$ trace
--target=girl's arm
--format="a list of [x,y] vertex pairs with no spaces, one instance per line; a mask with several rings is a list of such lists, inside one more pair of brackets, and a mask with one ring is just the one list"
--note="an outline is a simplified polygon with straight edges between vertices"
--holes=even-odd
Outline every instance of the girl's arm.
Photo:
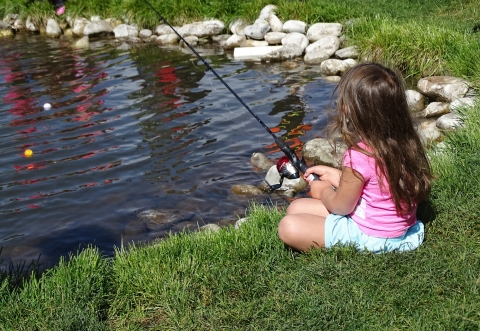
[[364,185],[364,179],[362,175],[351,168],[345,167],[341,174],[339,185],[336,191],[334,190],[329,182],[325,181],[314,181],[310,183],[312,197],[321,200],[326,208],[332,213],[340,215],[347,215],[353,212],[362,193]]

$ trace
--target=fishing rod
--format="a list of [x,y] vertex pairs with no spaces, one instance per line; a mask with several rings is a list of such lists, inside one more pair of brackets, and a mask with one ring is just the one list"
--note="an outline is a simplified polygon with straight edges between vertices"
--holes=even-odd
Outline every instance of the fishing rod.
[[[267,183],[272,191],[280,188],[284,177],[290,179],[294,179],[299,177],[298,171],[305,173],[308,168],[303,157],[299,158],[298,157],[295,152],[281,137],[277,137],[238,95],[206,61],[178,32],[150,3],[148,0],[143,0],[158,16],[165,24],[169,26],[172,30],[182,41],[199,59],[205,66],[207,71],[212,72],[215,76],[247,110],[264,128],[274,139],[276,146],[286,155],[278,161],[277,166],[280,176],[280,184],[270,185],[267,181]],[[317,174],[312,174],[307,178],[311,181],[320,179]]]

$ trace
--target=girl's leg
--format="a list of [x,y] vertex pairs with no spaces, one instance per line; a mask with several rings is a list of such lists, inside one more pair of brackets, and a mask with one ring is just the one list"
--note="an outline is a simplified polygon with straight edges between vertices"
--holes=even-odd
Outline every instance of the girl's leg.
[[287,215],[279,222],[278,232],[279,238],[287,245],[297,250],[304,251],[308,250],[312,247],[325,247],[325,219],[329,213],[320,200],[308,198],[295,200],[291,203],[287,210]]

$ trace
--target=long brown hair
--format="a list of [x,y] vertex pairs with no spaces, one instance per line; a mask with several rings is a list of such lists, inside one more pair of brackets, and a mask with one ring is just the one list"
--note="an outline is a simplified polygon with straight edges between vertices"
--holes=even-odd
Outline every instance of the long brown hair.
[[[377,166],[376,171],[381,186],[383,176],[387,181],[398,213],[409,212],[419,202],[425,199],[430,192],[432,175],[428,159],[412,120],[407,103],[403,78],[390,69],[376,63],[362,63],[352,68],[344,74],[335,90],[338,95],[337,103],[328,130],[330,136],[340,132],[341,136],[348,147],[359,151],[374,158]],[[359,146],[360,141],[367,145],[367,150]]]

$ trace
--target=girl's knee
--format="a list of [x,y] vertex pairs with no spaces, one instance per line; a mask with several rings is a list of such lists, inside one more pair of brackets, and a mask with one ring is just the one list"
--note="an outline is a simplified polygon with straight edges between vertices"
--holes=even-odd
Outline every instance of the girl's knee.
[[293,220],[293,218],[287,215],[280,222],[278,226],[278,230],[277,230],[279,238],[285,243],[287,243],[292,236],[295,231],[294,230],[295,223]]

